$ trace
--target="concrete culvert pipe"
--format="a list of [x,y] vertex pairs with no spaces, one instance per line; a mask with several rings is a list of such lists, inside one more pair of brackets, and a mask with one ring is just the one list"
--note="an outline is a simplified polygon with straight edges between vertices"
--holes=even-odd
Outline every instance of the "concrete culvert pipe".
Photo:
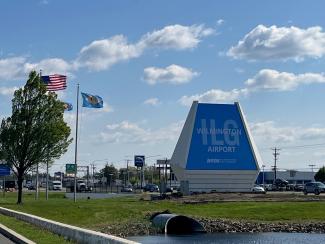
[[194,219],[185,216],[172,214],[157,214],[152,220],[153,225],[158,228],[165,232],[167,234],[183,234],[200,233],[204,233],[206,232],[204,228],[199,222]]

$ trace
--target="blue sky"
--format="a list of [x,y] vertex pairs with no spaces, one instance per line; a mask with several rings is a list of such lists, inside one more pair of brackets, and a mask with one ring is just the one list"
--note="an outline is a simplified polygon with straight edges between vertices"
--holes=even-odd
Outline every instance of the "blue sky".
[[[76,84],[80,83],[81,91],[98,95],[104,98],[105,108],[100,110],[82,108],[80,121],[79,164],[88,164],[95,160],[98,169],[107,162],[113,162],[119,167],[125,166],[125,159],[132,158],[134,154],[171,156],[192,100],[215,103],[232,103],[239,100],[247,118],[264,163],[269,169],[273,160],[270,148],[276,146],[280,148],[279,169],[306,169],[309,164],[324,165],[325,145],[296,147],[302,145],[325,144],[325,123],[324,106],[325,76],[324,71],[325,57],[325,20],[323,12],[325,5],[322,1],[274,1],[59,1],[44,0],[40,1],[0,1],[0,8],[0,112],[1,118],[10,115],[12,91],[23,85],[30,69],[42,69],[44,74],[59,73],[68,75],[68,89],[58,94],[62,100],[76,104]],[[73,163],[74,144],[68,152],[53,164],[52,170],[63,170],[65,163]],[[74,130],[75,112],[67,112],[64,117]],[[152,157],[148,163],[152,164],[156,158]]]

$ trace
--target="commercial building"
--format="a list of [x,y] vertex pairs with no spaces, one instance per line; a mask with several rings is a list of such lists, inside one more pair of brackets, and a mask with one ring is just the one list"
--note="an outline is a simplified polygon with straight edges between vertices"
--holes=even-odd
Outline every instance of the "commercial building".
[[246,192],[250,191],[258,175],[260,169],[258,164],[262,165],[261,159],[255,145],[239,103],[229,104],[215,104],[199,103],[195,101],[192,105],[171,159],[170,164],[179,182],[184,193],[195,192],[209,192],[213,191],[222,192]]
[[[314,181],[314,177],[316,173],[317,172],[305,171],[290,170],[286,170],[284,171],[277,171],[276,174],[276,178],[281,179],[287,180],[290,184],[304,184],[308,182]],[[273,183],[275,179],[275,175],[274,171],[267,171],[263,172],[260,172],[257,178],[256,183],[259,184],[263,184],[263,178],[264,180],[264,184],[271,184]]]

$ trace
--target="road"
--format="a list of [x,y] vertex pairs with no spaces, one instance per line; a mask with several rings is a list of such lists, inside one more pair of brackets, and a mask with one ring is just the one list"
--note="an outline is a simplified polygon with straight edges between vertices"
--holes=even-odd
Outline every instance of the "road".
[[0,243],[3,244],[13,244],[15,243],[10,240],[6,238],[6,237],[1,234],[0,235]]

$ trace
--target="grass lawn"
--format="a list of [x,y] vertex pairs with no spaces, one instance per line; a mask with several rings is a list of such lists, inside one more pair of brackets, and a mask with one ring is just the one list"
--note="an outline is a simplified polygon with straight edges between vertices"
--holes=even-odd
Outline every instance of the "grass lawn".
[[148,221],[147,215],[151,212],[166,210],[167,209],[174,213],[189,215],[195,217],[237,219],[255,221],[289,221],[298,222],[325,221],[325,206],[324,202],[244,202],[192,204],[184,204],[166,200],[162,201],[142,201],[135,197],[128,197],[108,199],[86,200],[78,200],[76,204],[70,199],[65,199],[63,193],[51,193],[48,202],[43,194],[40,195],[40,200],[36,201],[32,193],[24,193],[24,205],[16,205],[16,201],[17,193],[7,193],[5,199],[0,195],[0,206],[33,214],[50,219],[82,227],[98,230],[105,226],[117,224],[121,224],[133,221]]
[[7,227],[14,230],[18,233],[31,240],[37,243],[51,244],[58,243],[64,244],[67,243],[71,243],[73,242],[66,241],[64,238],[54,234],[51,232],[44,230],[22,221],[16,219],[12,217],[5,216],[0,214],[0,223],[1,223]]

